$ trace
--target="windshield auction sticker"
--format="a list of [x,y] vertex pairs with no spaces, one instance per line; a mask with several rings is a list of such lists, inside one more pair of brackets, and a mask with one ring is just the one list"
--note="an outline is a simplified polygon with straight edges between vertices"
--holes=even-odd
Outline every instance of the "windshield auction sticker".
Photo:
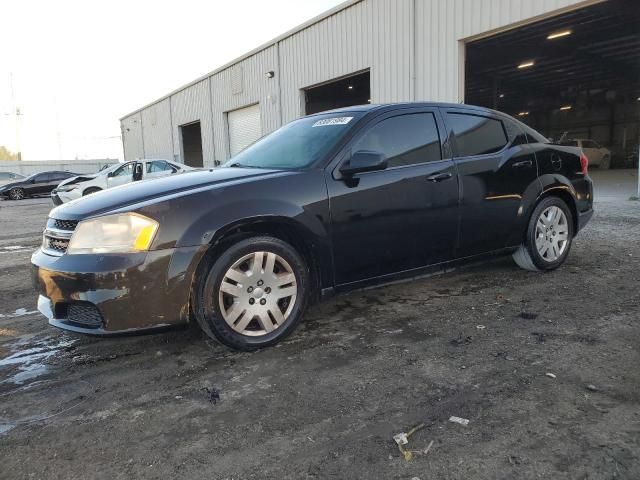
[[334,118],[325,119],[315,122],[311,127],[329,126],[336,125],[345,125],[349,123],[354,117],[336,117]]

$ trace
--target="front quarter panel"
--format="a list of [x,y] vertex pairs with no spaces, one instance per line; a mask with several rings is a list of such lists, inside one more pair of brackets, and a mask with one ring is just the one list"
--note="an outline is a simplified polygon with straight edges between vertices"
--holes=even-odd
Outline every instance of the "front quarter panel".
[[313,244],[313,251],[324,279],[330,278],[331,259],[328,230],[329,212],[326,187],[321,169],[295,172],[283,172],[279,175],[243,180],[184,194],[164,201],[149,204],[136,209],[138,213],[156,219],[161,226],[151,249],[178,248],[214,244],[223,236],[235,228],[256,222],[286,222],[305,232],[306,236]]

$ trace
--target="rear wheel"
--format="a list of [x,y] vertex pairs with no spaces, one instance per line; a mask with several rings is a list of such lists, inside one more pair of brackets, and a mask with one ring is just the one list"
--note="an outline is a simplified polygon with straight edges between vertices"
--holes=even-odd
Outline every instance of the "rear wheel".
[[525,241],[513,255],[514,260],[521,268],[532,271],[552,270],[559,267],[566,259],[569,253],[574,233],[573,228],[573,218],[570,210],[564,201],[557,197],[546,197],[535,208],[528,225]]
[[232,348],[240,350],[253,350],[275,344],[291,333],[302,319],[309,296],[309,275],[307,266],[301,256],[287,243],[272,237],[252,237],[233,244],[216,259],[210,260],[202,270],[195,288],[194,311],[197,320],[204,332],[211,337]]
[[95,187],[89,187],[83,192],[83,196],[86,196],[97,192],[102,190],[101,188]]
[[9,191],[9,195],[10,199],[15,200],[20,200],[25,198],[25,193],[24,189],[20,188],[14,188]]
[[599,166],[599,169],[610,169],[611,163],[611,159],[609,155],[605,155],[601,160],[601,162]]

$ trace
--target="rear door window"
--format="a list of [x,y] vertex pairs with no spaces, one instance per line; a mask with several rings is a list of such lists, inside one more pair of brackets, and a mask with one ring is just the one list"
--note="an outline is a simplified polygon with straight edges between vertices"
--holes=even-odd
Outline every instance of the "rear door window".
[[146,169],[147,173],[154,173],[168,171],[175,171],[166,161],[153,161],[147,163]]
[[365,132],[361,138],[356,141],[352,148],[352,152],[363,151],[374,151],[384,154],[387,159],[389,168],[424,163],[442,159],[440,141],[436,121],[433,113],[417,113],[397,116],[382,120]]
[[56,172],[52,174],[51,175],[51,181],[61,181],[70,177],[70,175],[64,172]]
[[500,120],[473,114],[446,112],[447,122],[454,134],[456,148],[458,157],[467,157],[495,153],[503,149],[508,143],[508,138],[504,126]]

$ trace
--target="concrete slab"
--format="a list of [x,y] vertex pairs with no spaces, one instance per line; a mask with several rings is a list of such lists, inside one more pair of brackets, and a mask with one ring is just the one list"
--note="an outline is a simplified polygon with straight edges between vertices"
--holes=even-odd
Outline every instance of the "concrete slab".
[[631,197],[637,195],[638,173],[637,169],[627,169],[605,170],[592,169],[588,172],[594,183],[594,199],[596,202],[628,200]]

